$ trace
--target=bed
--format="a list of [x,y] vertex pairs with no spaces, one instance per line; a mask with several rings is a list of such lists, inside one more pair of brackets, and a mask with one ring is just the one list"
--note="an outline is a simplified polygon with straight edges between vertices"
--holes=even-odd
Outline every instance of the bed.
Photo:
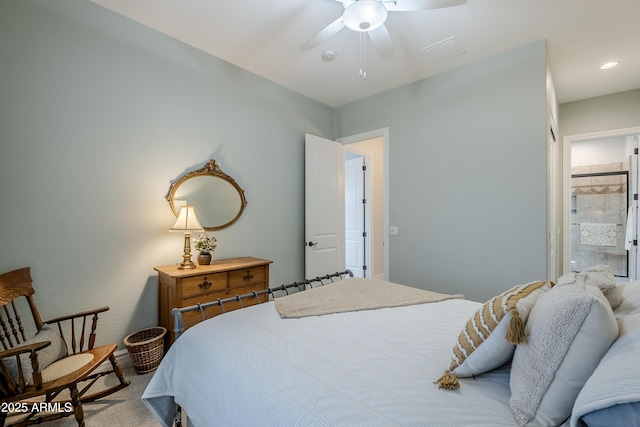
[[[162,426],[172,426],[179,407],[186,412],[189,426],[473,426],[556,425],[638,425],[640,393],[640,369],[634,361],[640,354],[640,282],[613,287],[601,278],[614,277],[600,268],[591,273],[573,274],[553,282],[541,281],[518,285],[484,303],[466,300],[460,295],[443,295],[410,288],[413,293],[427,292],[429,296],[414,304],[416,296],[390,303],[388,291],[406,292],[409,287],[387,282],[352,278],[288,295],[208,319],[187,330],[168,351],[141,398]],[[370,292],[350,295],[359,303],[328,311],[325,301],[342,300],[345,288],[370,289],[384,288],[383,298],[371,302]],[[574,314],[560,316],[562,324],[578,324],[576,332],[553,334],[552,343],[542,330],[559,326],[549,319],[549,309]],[[553,371],[552,376],[529,368],[540,356],[540,345],[561,349],[562,356],[543,360]],[[489,333],[471,351],[462,340],[473,341],[473,328],[490,321],[478,320],[487,312],[496,320]],[[589,308],[564,310],[559,304],[569,295],[569,306]],[[320,310],[306,299],[314,296],[324,306]],[[311,311],[299,312],[300,304],[312,306]],[[538,377],[545,377],[548,383],[536,384]],[[295,302],[293,311],[286,303]],[[534,385],[529,382],[534,371]]]

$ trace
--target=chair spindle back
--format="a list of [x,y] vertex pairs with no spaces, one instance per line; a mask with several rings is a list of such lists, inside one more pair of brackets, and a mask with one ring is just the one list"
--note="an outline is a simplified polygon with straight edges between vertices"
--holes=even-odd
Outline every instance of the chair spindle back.
[[24,296],[27,302],[35,325],[38,330],[42,327],[42,321],[33,298],[34,291],[29,267],[24,267],[0,275],[0,305],[2,305],[0,312],[0,342],[4,350],[13,348],[27,340],[23,323],[15,301]]

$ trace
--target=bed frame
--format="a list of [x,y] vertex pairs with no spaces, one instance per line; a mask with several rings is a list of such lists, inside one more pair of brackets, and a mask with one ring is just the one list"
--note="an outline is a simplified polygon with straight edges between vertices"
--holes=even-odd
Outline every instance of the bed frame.
[[[173,308],[171,312],[173,317],[175,340],[184,332],[183,314],[189,312],[200,312],[202,316],[202,320],[206,320],[204,310],[209,307],[215,306],[219,306],[224,314],[224,304],[231,302],[240,302],[240,308],[243,308],[243,300],[250,300],[255,298],[260,305],[260,295],[269,294],[270,296],[269,300],[282,296],[289,295],[289,290],[295,288],[296,292],[312,289],[315,286],[323,286],[338,280],[342,280],[354,276],[351,270],[346,270],[342,272],[337,272],[302,281],[265,289],[214,301],[182,308]],[[186,419],[184,419],[181,406],[177,406],[174,421],[174,427],[181,427],[187,424]]]
[[202,320],[206,320],[204,310],[209,307],[215,306],[219,306],[224,314],[224,304],[231,302],[239,302],[241,308],[243,308],[243,300],[250,300],[256,298],[258,305],[260,302],[259,296],[265,294],[269,294],[271,299],[280,296],[289,295],[289,290],[294,288],[298,291],[302,291],[313,288],[314,286],[322,286],[326,284],[334,282],[336,280],[342,280],[348,277],[353,277],[353,273],[349,270],[344,270],[346,271],[333,273],[302,281],[265,289],[214,301],[182,308],[173,308],[171,312],[173,319],[175,338],[177,339],[184,331],[183,314],[189,312],[200,312],[202,316]]

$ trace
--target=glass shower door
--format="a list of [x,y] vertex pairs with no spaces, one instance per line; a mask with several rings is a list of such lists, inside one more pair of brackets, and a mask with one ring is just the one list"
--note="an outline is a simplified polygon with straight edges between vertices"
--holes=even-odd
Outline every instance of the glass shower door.
[[629,195],[629,172],[623,163],[614,164],[583,166],[572,168],[571,191],[571,271],[580,271],[591,266],[604,264],[610,266],[616,276],[629,277],[628,240],[627,219],[629,215],[628,205]]

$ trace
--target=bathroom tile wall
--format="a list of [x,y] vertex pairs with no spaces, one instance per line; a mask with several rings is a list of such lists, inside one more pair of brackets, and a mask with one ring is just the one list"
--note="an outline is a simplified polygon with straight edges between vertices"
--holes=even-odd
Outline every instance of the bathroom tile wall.
[[[596,174],[606,172],[623,172],[619,175],[592,176],[576,178],[572,178],[571,212],[572,266],[572,271],[580,271],[590,266],[602,264],[610,265],[616,276],[627,277],[627,252],[625,248],[625,242],[627,211],[627,176],[628,166],[623,163],[606,164],[572,167],[572,175],[579,174]],[[580,236],[581,231],[580,224],[585,223],[616,224],[616,245],[604,245],[582,244]]]

